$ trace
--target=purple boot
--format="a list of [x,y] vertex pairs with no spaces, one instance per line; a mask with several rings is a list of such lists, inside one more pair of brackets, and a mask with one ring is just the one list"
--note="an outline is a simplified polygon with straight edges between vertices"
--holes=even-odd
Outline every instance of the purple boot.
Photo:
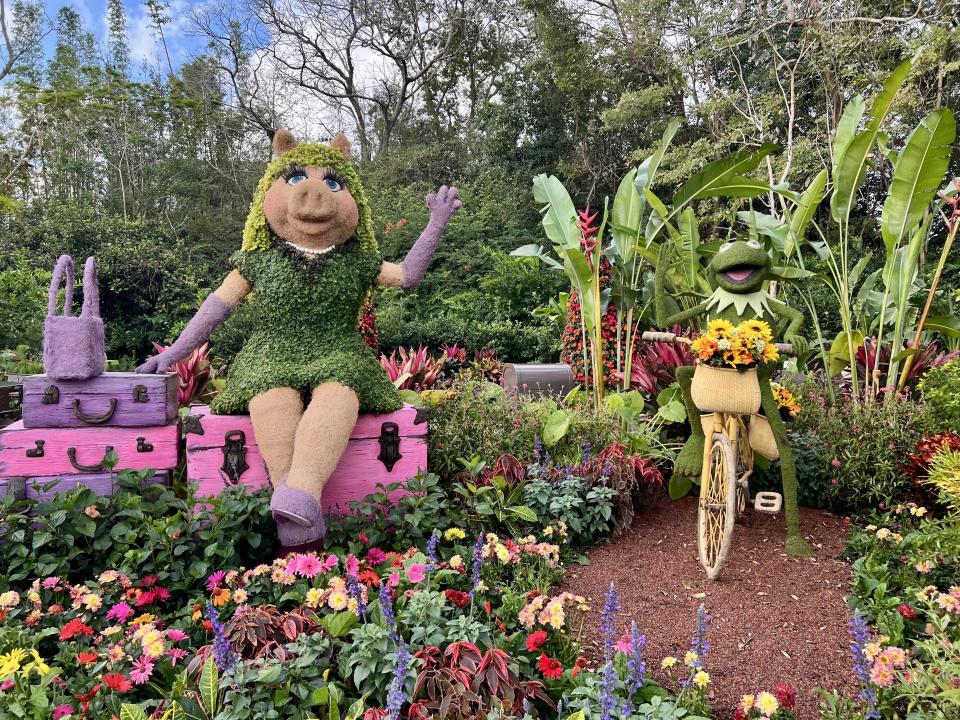
[[322,550],[326,527],[322,515],[318,515],[316,522],[312,526],[306,527],[293,521],[281,518],[276,519],[278,536],[282,547],[277,556],[284,556],[291,553],[302,553]]
[[316,499],[306,491],[289,487],[286,483],[286,475],[284,475],[273,492],[270,505],[273,516],[277,521],[286,520],[306,528],[314,526],[319,519],[322,526],[321,511],[320,506]]

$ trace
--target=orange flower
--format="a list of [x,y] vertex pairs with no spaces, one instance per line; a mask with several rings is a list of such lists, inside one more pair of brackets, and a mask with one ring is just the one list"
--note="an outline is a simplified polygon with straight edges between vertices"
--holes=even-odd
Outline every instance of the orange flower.
[[219,607],[224,605],[230,600],[231,592],[229,588],[217,588],[213,593],[213,605]]
[[81,652],[76,655],[76,661],[82,665],[91,664],[97,660],[98,656],[98,652]]

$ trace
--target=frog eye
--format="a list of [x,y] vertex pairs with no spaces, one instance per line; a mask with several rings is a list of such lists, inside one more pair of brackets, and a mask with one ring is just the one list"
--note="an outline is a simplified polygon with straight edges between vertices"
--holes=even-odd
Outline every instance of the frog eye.
[[733,245],[732,241],[721,245],[718,251],[718,253],[724,253],[728,251]]
[[759,241],[755,240],[751,240],[747,242],[748,246],[754,249],[758,250],[762,249],[762,245]]

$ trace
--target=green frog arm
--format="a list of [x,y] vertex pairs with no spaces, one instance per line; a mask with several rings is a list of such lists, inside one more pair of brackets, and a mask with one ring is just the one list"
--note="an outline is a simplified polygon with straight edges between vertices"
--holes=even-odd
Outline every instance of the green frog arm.
[[805,322],[805,317],[802,312],[778,300],[772,299],[769,302],[770,309],[778,316],[788,320],[788,324],[784,332],[784,340],[794,345],[794,353],[798,355],[804,353],[808,348],[808,342],[801,332]]

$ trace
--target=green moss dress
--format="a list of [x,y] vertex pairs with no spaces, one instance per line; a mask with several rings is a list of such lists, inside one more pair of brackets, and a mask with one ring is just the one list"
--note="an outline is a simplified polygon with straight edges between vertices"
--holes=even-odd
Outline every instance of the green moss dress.
[[383,260],[377,252],[363,251],[355,238],[330,254],[311,261],[284,245],[275,245],[267,249],[236,253],[231,260],[253,288],[258,327],[229,368],[226,386],[211,403],[211,411],[217,414],[239,414],[247,412],[249,400],[271,388],[288,387],[307,393],[320,384],[332,381],[351,387],[358,395],[361,412],[388,412],[403,406],[397,391],[358,331],[358,313],[367,292],[375,284]]

